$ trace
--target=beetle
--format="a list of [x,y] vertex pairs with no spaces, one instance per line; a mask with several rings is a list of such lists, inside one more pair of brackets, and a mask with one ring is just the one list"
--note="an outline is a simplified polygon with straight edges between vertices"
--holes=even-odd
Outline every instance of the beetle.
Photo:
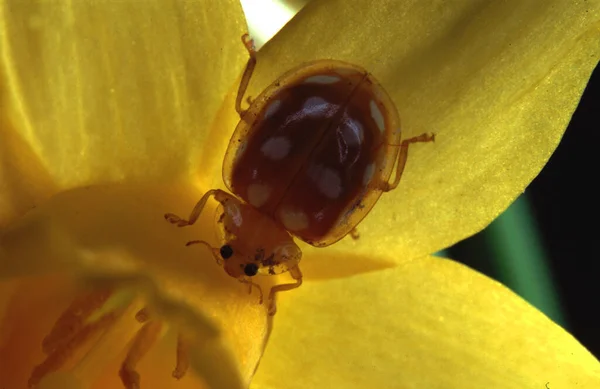
[[211,197],[219,203],[216,222],[221,247],[213,247],[201,239],[187,244],[205,244],[229,275],[258,289],[263,303],[262,289],[251,279],[257,275],[274,275],[288,272],[295,282],[272,287],[267,298],[269,315],[276,313],[275,293],[296,288],[302,284],[302,274],[299,267],[301,251],[294,241],[294,237],[314,246],[323,247],[333,244],[347,235],[357,237],[355,228],[373,207],[383,192],[389,192],[397,187],[407,161],[409,144],[435,141],[435,134],[425,134],[401,140],[399,116],[392,100],[371,74],[359,66],[336,60],[318,60],[304,64],[283,74],[252,101],[247,109],[242,109],[242,102],[256,63],[256,52],[251,39],[246,33],[241,39],[250,55],[239,86],[235,104],[240,120],[230,140],[223,164],[223,179],[231,194],[219,189],[210,190],[198,201],[187,220],[171,213],[165,214],[166,220],[181,227],[194,224]]

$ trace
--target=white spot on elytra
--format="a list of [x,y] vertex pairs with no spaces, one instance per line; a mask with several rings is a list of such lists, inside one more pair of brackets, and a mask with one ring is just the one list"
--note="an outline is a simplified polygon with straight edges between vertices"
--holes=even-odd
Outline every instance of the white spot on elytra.
[[370,104],[370,109],[372,118],[373,118],[377,125],[380,131],[383,132],[385,131],[385,124],[383,116],[378,106],[375,101],[371,100],[369,106]]
[[366,186],[370,183],[375,171],[375,166],[372,162],[372,164],[369,164],[366,168],[363,177],[363,185]]
[[316,183],[319,190],[322,194],[331,199],[335,199],[339,197],[342,191],[341,178],[339,174],[335,170],[319,165],[313,165],[308,168],[307,173],[312,180]]
[[282,103],[281,100],[274,100],[274,101],[270,103],[266,110],[264,115],[264,119],[267,119],[271,117],[280,107]]
[[307,99],[304,103],[302,107],[302,112],[307,116],[311,117],[323,115],[325,112],[331,108],[331,104],[321,97],[314,96]]
[[276,161],[280,160],[284,158],[288,155],[291,148],[291,142],[285,137],[272,137],[265,142],[261,147],[261,152],[268,158]]
[[268,185],[260,184],[250,184],[247,190],[248,200],[251,205],[258,208],[265,204],[269,198],[271,193],[271,189]]
[[289,209],[283,209],[279,212],[281,221],[285,228],[289,231],[298,231],[304,229],[308,226],[308,218],[306,214],[301,211],[297,211]]
[[347,143],[347,144],[352,145],[360,145],[364,140],[364,133],[363,128],[360,122],[356,120],[351,118],[345,112],[342,121],[342,135]]
[[337,111],[338,105],[333,104],[320,97],[314,96],[305,100],[301,109],[288,116],[283,126],[284,127],[288,126],[290,123],[307,118],[330,118]]
[[340,78],[336,76],[324,75],[317,75],[306,78],[303,83],[308,83],[327,84],[332,84],[337,82],[341,79]]

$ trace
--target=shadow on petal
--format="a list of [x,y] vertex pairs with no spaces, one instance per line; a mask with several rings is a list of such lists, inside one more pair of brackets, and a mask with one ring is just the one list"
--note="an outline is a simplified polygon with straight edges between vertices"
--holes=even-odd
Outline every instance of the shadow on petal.
[[326,248],[315,248],[303,247],[304,254],[301,264],[302,271],[306,280],[326,280],[350,277],[355,275],[388,269],[399,265],[391,260],[387,260],[374,256],[366,256],[344,252],[329,250]]

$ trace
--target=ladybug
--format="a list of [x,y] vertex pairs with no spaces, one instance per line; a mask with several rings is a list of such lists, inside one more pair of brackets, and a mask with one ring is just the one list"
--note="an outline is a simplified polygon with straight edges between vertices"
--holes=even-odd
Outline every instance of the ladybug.
[[[357,237],[355,228],[375,204],[382,193],[397,188],[407,160],[408,146],[413,143],[434,141],[435,134],[424,134],[401,141],[399,116],[392,100],[371,74],[359,66],[335,60],[319,60],[302,65],[282,75],[250,103],[249,109],[242,109],[242,101],[256,63],[256,53],[251,40],[246,33],[242,38],[250,56],[239,86],[236,102],[236,109],[241,118],[229,143],[223,163],[223,179],[231,194],[219,189],[208,190],[196,205],[187,220],[170,213],[165,215],[166,220],[181,227],[195,223],[211,196],[219,203],[216,223],[221,246],[214,248],[204,241],[192,241],[187,244],[205,244],[229,275],[259,290],[261,304],[263,300],[262,289],[251,279],[257,275],[274,275],[288,272],[296,282],[273,286],[268,295],[269,314],[275,314],[275,293],[296,288],[302,284],[302,274],[298,265],[301,258],[301,251],[294,241],[294,237],[317,247],[329,246],[347,235]],[[394,168],[395,176],[390,180]]]

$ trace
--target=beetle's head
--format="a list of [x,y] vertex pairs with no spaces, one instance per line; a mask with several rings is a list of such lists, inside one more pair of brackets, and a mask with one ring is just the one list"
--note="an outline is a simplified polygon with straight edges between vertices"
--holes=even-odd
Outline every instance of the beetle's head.
[[[243,238],[239,238],[233,241],[227,242],[219,248],[219,256],[226,272],[231,276],[236,278],[247,277],[253,277],[257,275],[273,275],[285,272],[296,265],[301,257],[301,251],[291,238],[286,242],[277,242],[277,244],[268,244],[272,242],[262,242],[262,244],[256,244],[260,242],[242,242]],[[250,245],[247,243],[255,243]]]

